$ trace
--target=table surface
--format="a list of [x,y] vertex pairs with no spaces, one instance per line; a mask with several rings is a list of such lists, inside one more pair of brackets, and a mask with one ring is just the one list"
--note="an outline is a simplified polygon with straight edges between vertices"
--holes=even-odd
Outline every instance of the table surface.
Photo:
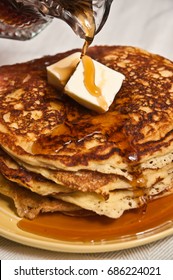
[[[171,0],[120,0],[114,0],[109,17],[103,29],[95,38],[93,45],[129,45],[143,48],[149,51],[166,57],[173,60],[173,54],[172,50],[173,46],[173,1]],[[77,254],[53,252],[34,248],[15,243],[0,236],[0,259],[24,259],[53,259],[65,260],[72,259],[146,259],[144,260],[153,259],[173,259],[173,235],[162,240],[139,247],[125,250],[108,253],[82,254]],[[81,48],[83,41],[72,32],[70,28],[65,23],[60,20],[56,19],[45,29],[37,36],[31,40],[23,42],[5,39],[0,39],[0,65],[17,63],[40,57],[44,55],[49,55],[75,48]]]

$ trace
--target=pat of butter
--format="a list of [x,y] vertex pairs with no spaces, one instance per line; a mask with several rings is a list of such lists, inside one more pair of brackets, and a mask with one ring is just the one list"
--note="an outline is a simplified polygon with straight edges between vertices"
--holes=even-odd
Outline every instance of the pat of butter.
[[[88,108],[96,111],[100,113],[106,112],[109,108],[122,85],[123,80],[126,79],[124,75],[116,71],[111,69],[104,65],[94,60],[92,60],[93,65],[95,70],[94,76],[94,80],[95,84],[100,90],[102,96],[95,96],[91,94],[88,90],[86,86],[85,79],[85,69],[82,59],[78,64],[74,72],[71,77],[68,81],[64,89],[67,95],[68,95],[82,105]],[[93,76],[92,75],[92,71],[88,70],[88,76]],[[88,77],[88,82],[89,80],[90,77]]]
[[81,53],[79,52],[77,52],[73,54],[51,65],[47,67],[47,73],[48,83],[54,86],[59,88],[63,88],[66,84],[69,79],[75,70],[76,67],[80,60]]
[[[64,88],[64,92],[80,104],[88,108],[96,111],[100,113],[106,112],[109,108],[122,85],[123,80],[126,79],[124,75],[116,71],[111,69],[100,63],[86,56],[85,55],[85,59],[89,61],[91,65],[85,65],[84,61],[80,59],[81,55],[80,51],[73,54],[47,67],[47,72],[48,82],[54,86],[58,88]],[[86,80],[89,85],[90,80],[94,80],[94,84],[100,91],[100,96],[94,96],[91,91],[89,91],[86,85]],[[94,72],[90,71],[90,66],[93,66]],[[87,69],[87,75],[85,74]],[[92,85],[88,87],[92,88]]]

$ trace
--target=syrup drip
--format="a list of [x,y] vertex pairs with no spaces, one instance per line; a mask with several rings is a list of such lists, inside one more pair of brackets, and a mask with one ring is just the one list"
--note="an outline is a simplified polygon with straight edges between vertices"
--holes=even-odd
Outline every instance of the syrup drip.
[[92,41],[91,42],[88,38],[88,40],[86,39],[82,48],[81,54],[81,58],[86,55],[88,49]]
[[85,55],[85,56],[82,57],[82,61],[84,69],[84,83],[86,88],[90,94],[96,97],[102,96],[101,95],[101,89],[97,86],[95,84],[95,69],[94,64],[91,58]]
[[107,102],[106,102],[104,97],[102,96],[102,92],[100,87],[98,87],[95,83],[95,68],[94,63],[90,57],[85,55],[83,56],[82,57],[82,61],[84,69],[84,83],[87,90],[90,94],[96,97],[98,102],[101,107],[107,109]]
[[81,57],[84,69],[84,83],[86,87],[86,88],[90,94],[97,97],[98,104],[107,111],[108,106],[107,103],[105,99],[102,95],[101,88],[96,85],[95,82],[95,67],[93,62],[91,58],[87,56],[86,55],[88,49],[93,40],[95,33],[95,29],[96,29],[92,6],[87,10],[84,12],[85,18],[80,18],[80,16],[78,16],[78,20],[80,20],[84,29],[85,29],[85,40],[81,53]]

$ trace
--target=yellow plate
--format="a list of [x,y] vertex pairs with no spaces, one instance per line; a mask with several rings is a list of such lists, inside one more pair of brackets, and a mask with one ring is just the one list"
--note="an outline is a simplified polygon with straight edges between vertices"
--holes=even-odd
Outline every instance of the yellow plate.
[[0,235],[10,240],[29,246],[47,250],[60,252],[87,253],[107,252],[125,249],[135,247],[149,243],[163,238],[172,234],[173,234],[173,224],[171,220],[167,222],[154,229],[139,234],[123,237],[122,239],[112,240],[104,242],[87,243],[79,242],[69,242],[58,240],[53,239],[40,236],[26,232],[18,228],[17,224],[20,219],[15,215],[14,210],[11,206],[10,202],[0,197],[0,211],[1,215],[0,220]]

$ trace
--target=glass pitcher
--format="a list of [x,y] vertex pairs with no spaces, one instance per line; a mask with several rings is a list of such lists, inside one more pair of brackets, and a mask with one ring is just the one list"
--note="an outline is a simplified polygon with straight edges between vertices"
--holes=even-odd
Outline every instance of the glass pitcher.
[[102,28],[107,19],[110,10],[111,4],[113,0],[0,0],[0,38],[7,38],[19,40],[26,40],[30,39],[35,36],[52,21],[53,18],[58,18],[66,22],[73,30],[77,35],[86,40],[92,41],[94,37]]

